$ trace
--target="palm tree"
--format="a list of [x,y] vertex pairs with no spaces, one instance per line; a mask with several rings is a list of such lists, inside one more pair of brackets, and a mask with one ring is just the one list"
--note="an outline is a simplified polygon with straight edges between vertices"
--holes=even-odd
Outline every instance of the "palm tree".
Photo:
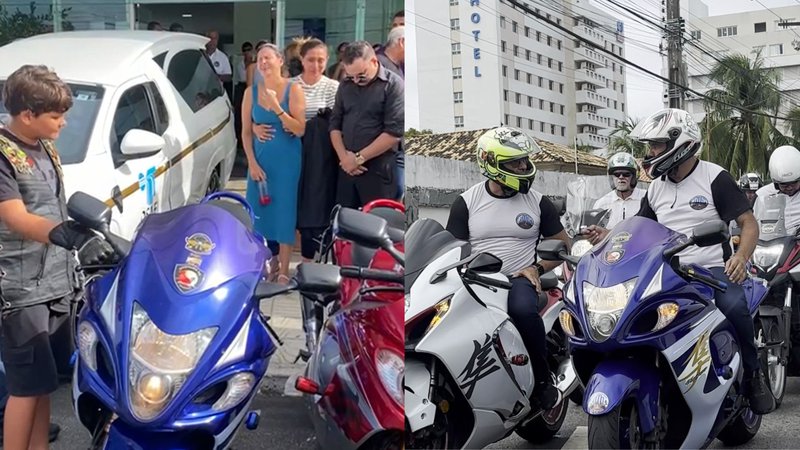
[[730,173],[735,175],[747,172],[767,173],[769,152],[777,144],[785,142],[785,138],[776,127],[775,120],[762,114],[776,115],[780,106],[779,73],[773,69],[765,67],[763,58],[758,52],[753,59],[741,54],[725,56],[715,66],[709,75],[710,82],[720,86],[708,91],[704,104],[707,115],[700,126],[705,136],[704,143],[707,147],[704,152],[709,159],[727,169]]
[[609,135],[610,139],[607,147],[610,154],[621,152],[631,153],[634,157],[639,158],[643,157],[646,152],[646,145],[634,139],[629,136],[640,120],[629,118],[626,121],[619,123]]

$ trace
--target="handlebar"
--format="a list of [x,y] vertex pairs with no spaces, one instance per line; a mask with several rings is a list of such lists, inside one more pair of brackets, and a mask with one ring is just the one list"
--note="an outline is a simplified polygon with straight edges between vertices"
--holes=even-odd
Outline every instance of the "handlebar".
[[510,282],[482,276],[474,272],[468,270],[464,272],[463,276],[466,280],[473,281],[497,288],[509,290],[512,286],[512,283]]
[[404,275],[393,271],[379,270],[353,266],[340,267],[340,273],[343,277],[369,280],[376,281],[384,281],[396,283],[403,283]]
[[679,271],[683,275],[707,285],[721,292],[726,292],[728,284],[724,282],[719,281],[713,278],[702,275],[696,272],[695,269],[690,266],[686,265],[681,265]]

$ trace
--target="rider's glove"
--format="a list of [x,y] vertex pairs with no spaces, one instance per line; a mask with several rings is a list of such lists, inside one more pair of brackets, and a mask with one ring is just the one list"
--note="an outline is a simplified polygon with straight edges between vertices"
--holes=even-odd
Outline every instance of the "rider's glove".
[[49,240],[54,244],[69,250],[77,250],[79,262],[83,265],[93,265],[105,263],[113,260],[115,253],[112,247],[96,233],[72,220],[67,220],[54,228],[49,235]]

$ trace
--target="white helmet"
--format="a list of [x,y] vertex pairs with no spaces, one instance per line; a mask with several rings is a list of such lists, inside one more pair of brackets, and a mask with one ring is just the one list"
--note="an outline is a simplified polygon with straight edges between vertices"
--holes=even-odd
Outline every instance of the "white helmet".
[[789,145],[777,147],[772,153],[769,160],[769,169],[770,177],[774,183],[788,183],[800,180],[800,151],[794,147]]
[[610,182],[612,190],[616,188],[613,175],[614,172],[621,169],[630,171],[632,174],[632,178],[630,182],[630,188],[635,188],[638,178],[638,166],[635,159],[631,154],[623,152],[619,152],[609,157],[607,165],[607,172],[610,177]]
[[678,109],[664,109],[643,120],[631,131],[630,136],[638,141],[648,143],[653,142],[666,143],[666,150],[654,157],[647,157],[642,164],[648,175],[653,179],[661,176],[689,159],[699,151],[702,145],[701,133],[691,114],[686,111]]

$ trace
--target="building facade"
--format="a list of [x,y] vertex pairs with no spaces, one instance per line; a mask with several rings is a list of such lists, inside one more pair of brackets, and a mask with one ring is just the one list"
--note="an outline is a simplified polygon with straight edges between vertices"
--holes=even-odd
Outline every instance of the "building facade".
[[[686,24],[686,32],[700,49],[694,45],[684,44],[683,51],[684,70],[689,87],[701,93],[720,87],[709,79],[710,72],[722,57],[738,53],[753,59],[758,52],[764,60],[764,66],[775,68],[780,77],[779,87],[781,91],[782,105],[777,115],[784,116],[793,108],[800,105],[800,27],[794,26],[785,27],[779,26],[779,16],[789,22],[800,22],[800,5],[732,14],[709,16],[707,5],[699,0],[691,0],[681,3],[681,14]],[[698,122],[706,116],[703,98],[687,92],[684,106]],[[664,92],[664,104],[669,106],[669,94],[665,85]],[[667,60],[664,56],[664,68]]]
[[[149,21],[158,21],[165,29],[179,23],[185,32],[203,33],[212,29],[219,32],[221,48],[230,55],[238,53],[242,42],[266,39],[284,46],[293,36],[310,35],[323,39],[333,50],[341,42],[362,39],[375,43],[385,42],[392,16],[404,8],[404,0],[272,0],[260,1],[238,0],[223,0],[188,2],[168,0],[0,0],[0,5],[7,14],[21,13],[34,16],[44,24],[47,31],[114,29],[146,29]],[[50,16],[51,9],[62,13]]]
[[[538,138],[565,145],[576,145],[600,148],[607,144],[609,134],[618,123],[625,120],[625,77],[624,66],[554,26],[515,8],[505,0],[460,0],[438,1],[408,0],[407,49],[408,82],[406,123],[408,127],[444,132],[485,128],[505,124],[522,128]],[[566,2],[543,0],[533,4],[526,2],[534,11],[585,39],[620,56],[624,56],[624,42],[621,23],[593,7],[585,0]]]

